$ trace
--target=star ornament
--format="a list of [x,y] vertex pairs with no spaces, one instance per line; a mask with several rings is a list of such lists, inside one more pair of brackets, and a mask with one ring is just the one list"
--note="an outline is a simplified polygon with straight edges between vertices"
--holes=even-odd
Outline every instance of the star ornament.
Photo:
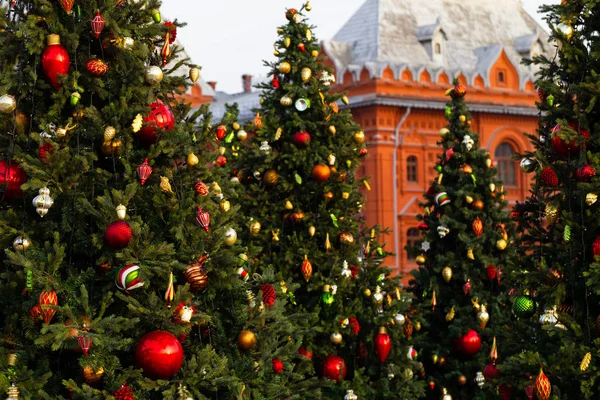
[[426,251],[430,250],[431,245],[430,242],[426,241],[424,241],[423,243],[422,241],[421,247],[423,251],[428,252]]

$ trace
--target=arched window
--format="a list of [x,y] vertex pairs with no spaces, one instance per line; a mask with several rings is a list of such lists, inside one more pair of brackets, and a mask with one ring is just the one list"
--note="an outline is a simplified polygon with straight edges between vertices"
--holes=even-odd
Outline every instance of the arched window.
[[418,178],[417,171],[418,166],[417,157],[415,156],[409,156],[406,161],[406,173],[407,181],[409,182],[416,183]]
[[[414,247],[419,240],[421,240],[421,235],[418,229],[416,228],[411,228],[407,230],[406,244],[409,246]],[[409,259],[411,258],[409,254]]]
[[501,83],[505,83],[505,75],[503,71],[499,71],[498,74],[498,82]]
[[516,160],[513,160],[512,157],[514,153],[514,150],[511,144],[503,142],[496,148],[495,153],[495,158],[497,162],[498,176],[504,183],[505,186],[510,186],[514,187],[517,183],[516,174],[517,168],[516,164]]
[[439,43],[435,43],[434,49],[434,53],[437,54],[441,54],[441,44]]

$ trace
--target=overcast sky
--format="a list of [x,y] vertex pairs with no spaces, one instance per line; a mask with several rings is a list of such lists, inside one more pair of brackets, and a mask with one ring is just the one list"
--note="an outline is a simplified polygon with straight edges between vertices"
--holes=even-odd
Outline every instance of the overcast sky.
[[[187,51],[193,62],[202,66],[201,76],[207,81],[217,81],[217,89],[230,93],[241,92],[241,74],[262,75],[266,73],[262,60],[272,58],[273,44],[277,38],[276,28],[286,22],[284,12],[287,7],[300,8],[304,0],[163,0],[162,12],[164,20],[176,18],[189,24],[178,31],[178,38]],[[317,38],[321,40],[330,39],[366,0],[311,0],[313,10],[308,14],[310,23],[318,27],[314,32]],[[543,23],[537,12],[539,5],[550,3],[556,4],[561,0],[522,0],[525,9]]]

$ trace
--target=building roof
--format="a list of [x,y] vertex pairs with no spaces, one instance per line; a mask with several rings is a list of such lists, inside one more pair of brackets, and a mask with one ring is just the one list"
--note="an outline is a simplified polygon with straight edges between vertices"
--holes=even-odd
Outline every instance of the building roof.
[[[526,13],[520,0],[367,0],[330,41],[324,41],[324,47],[334,63],[340,79],[347,70],[359,71],[370,63],[389,66],[395,71],[399,65],[432,70],[445,70],[450,77],[462,72],[465,76],[487,76],[487,69],[502,48],[521,75],[521,82],[526,77],[533,79],[527,66],[521,65],[524,47],[531,48],[536,40],[548,50],[548,37],[534,19]],[[442,31],[444,50],[441,57],[432,57],[423,42],[433,39],[436,31]]]

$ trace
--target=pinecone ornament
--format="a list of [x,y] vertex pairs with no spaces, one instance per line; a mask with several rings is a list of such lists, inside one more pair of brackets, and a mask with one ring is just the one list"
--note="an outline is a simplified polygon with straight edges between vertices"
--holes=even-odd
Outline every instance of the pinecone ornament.
[[262,297],[263,303],[270,307],[272,307],[274,304],[277,297],[276,293],[272,285],[268,284],[263,284],[260,289],[263,293]]
[[595,170],[592,166],[588,164],[577,169],[576,174],[576,179],[580,182],[590,182],[592,178],[596,175],[596,171]]
[[559,182],[559,180],[556,174],[552,168],[550,167],[546,167],[542,170],[541,175],[541,179],[544,184],[548,186],[558,186]]

